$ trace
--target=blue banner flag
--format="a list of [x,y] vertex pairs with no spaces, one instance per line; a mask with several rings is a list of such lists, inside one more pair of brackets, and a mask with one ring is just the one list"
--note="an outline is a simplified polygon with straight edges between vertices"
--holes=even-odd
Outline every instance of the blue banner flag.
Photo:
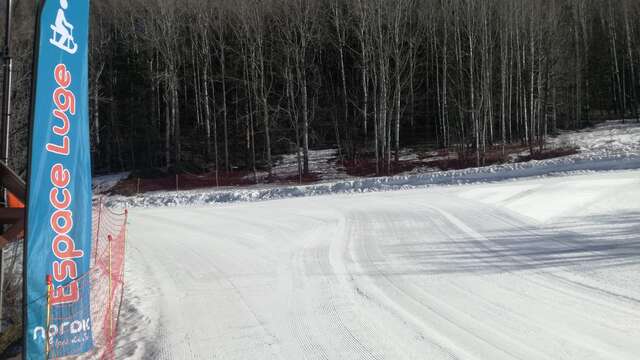
[[93,343],[90,302],[90,280],[89,276],[92,239],[92,204],[88,104],[88,52],[89,0],[44,0],[41,5],[37,32],[38,36],[35,58],[35,84],[32,115],[28,187],[25,279],[26,296],[25,359],[43,359],[82,354],[92,349]]

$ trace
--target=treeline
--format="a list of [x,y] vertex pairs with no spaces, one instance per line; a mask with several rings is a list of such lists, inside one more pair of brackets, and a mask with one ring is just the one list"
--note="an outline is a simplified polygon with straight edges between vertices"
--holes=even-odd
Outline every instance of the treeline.
[[[636,0],[200,0],[101,0],[92,2],[90,94],[94,167],[98,172],[154,168],[196,171],[271,170],[277,154],[298,152],[300,172],[309,172],[308,150],[314,147],[337,147],[343,160],[368,159],[376,163],[377,173],[385,173],[393,166],[402,147],[417,145],[449,149],[482,165],[486,151],[504,151],[504,145],[520,143],[535,151],[543,146],[545,136],[561,129],[580,128],[602,118],[637,118],[640,89],[640,3]],[[12,155],[13,164],[24,169],[33,9],[32,2],[16,1],[16,83]]]

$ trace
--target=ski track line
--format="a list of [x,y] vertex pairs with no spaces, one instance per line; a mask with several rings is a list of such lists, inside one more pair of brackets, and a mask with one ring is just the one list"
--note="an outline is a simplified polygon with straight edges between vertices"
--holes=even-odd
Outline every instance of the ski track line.
[[[605,307],[609,307],[618,311],[623,312],[630,316],[640,317],[640,313],[620,304],[631,305],[637,306],[640,302],[638,299],[620,294],[615,293],[605,289],[600,288],[569,279],[557,273],[558,272],[567,274],[568,270],[558,269],[554,269],[555,273],[549,270],[535,269],[536,277],[545,278],[549,278],[568,285],[563,287],[554,286],[553,282],[543,281],[549,279],[542,279],[536,282],[536,284],[566,295],[579,298],[584,301]],[[499,211],[502,216],[499,216],[493,211],[477,213],[477,218],[488,217],[498,222],[502,222],[511,225],[510,229],[518,229],[520,234],[527,234],[544,241],[545,235],[530,229],[530,225],[521,222],[510,216],[510,214]],[[520,264],[525,265],[530,262],[522,259],[535,260],[527,255],[512,256],[506,255],[510,259]],[[556,244],[560,244],[565,245],[570,248],[569,244],[574,245],[578,245],[578,243],[554,238],[552,241]],[[603,296],[589,296],[584,293],[598,293],[613,301],[607,301],[602,299]],[[488,238],[481,236],[484,240],[480,243],[493,243],[499,246],[501,245]],[[492,249],[483,244],[483,248],[492,251]],[[591,251],[584,251],[587,253],[596,254]],[[510,272],[507,268],[503,270]]]
[[[419,294],[426,300],[451,314],[451,318],[465,319],[472,320],[458,325],[459,327],[488,344],[515,358],[522,358],[509,350],[494,344],[495,340],[499,340],[504,343],[509,344],[511,349],[516,349],[528,358],[544,358],[548,356],[533,348],[523,341],[515,339],[512,334],[507,334],[498,326],[493,327],[488,325],[485,320],[477,315],[484,315],[489,319],[505,316],[505,311],[510,315],[519,315],[511,312],[501,304],[481,296],[467,285],[468,281],[490,284],[495,288],[496,283],[491,283],[485,279],[485,276],[479,275],[470,280],[454,278],[446,283],[446,287],[454,290],[454,296],[448,296],[446,300],[427,291],[425,287],[419,286],[414,282],[410,282],[404,279],[399,279],[403,286]],[[442,217],[434,210],[430,208],[427,212],[428,218],[422,214],[416,214],[437,229],[443,235],[452,240],[450,232],[443,232],[438,223]],[[475,306],[479,296],[485,306],[479,308],[486,314],[474,314],[470,312],[466,312],[462,309],[468,308],[468,304],[455,304],[456,301],[472,299]],[[479,334],[493,334],[493,340]],[[472,324],[477,331],[468,330]],[[520,321],[521,324],[529,324],[528,322]],[[540,330],[544,330],[541,326]]]
[[[612,291],[566,278],[557,273],[544,272],[545,275],[553,277],[559,281],[575,287],[588,290],[602,294],[627,304],[632,304],[636,306],[640,305],[640,299],[622,294],[619,294]],[[532,235],[541,239],[545,237],[544,233],[537,232],[529,228],[524,227],[519,220],[510,216],[510,214],[503,214],[502,218],[495,215],[493,215],[494,218],[519,228],[522,233]],[[580,245],[577,241],[564,240],[562,238],[553,240],[557,243],[567,245]],[[617,307],[622,311],[629,312],[628,307]],[[560,269],[560,273],[569,273],[571,271]],[[630,313],[630,315],[640,316],[640,313]],[[584,251],[587,253],[596,254],[594,251]]]
[[[230,288],[235,295],[239,303],[246,312],[253,320],[253,327],[259,328],[265,335],[262,339],[274,338],[273,334],[266,328],[264,327],[262,322],[244,298],[242,293],[231,279],[212,261],[207,261],[206,265],[215,271],[216,273],[221,275],[218,280],[220,280]],[[161,352],[161,358],[165,359],[184,358],[191,358],[183,354],[192,346],[192,342],[187,341],[187,337],[170,344],[164,343]],[[196,227],[168,218],[153,216],[146,216],[160,225],[165,225],[168,223],[179,228],[182,228],[190,232],[207,234]],[[192,259],[197,259],[201,257],[196,248],[183,247],[183,251],[186,250],[194,256],[189,257],[182,253],[181,256]],[[166,300],[170,298],[173,305],[168,306],[169,309],[182,309],[183,307],[177,303],[175,295],[166,295],[162,297]],[[225,350],[231,349],[222,349],[220,353],[216,354],[211,354],[211,356],[223,358],[237,358],[236,356],[225,354]],[[184,356],[178,356],[168,349],[180,350]],[[160,335],[161,339],[166,339],[167,337],[164,333]],[[275,355],[277,358],[284,359],[281,355]],[[169,327],[165,325],[160,329],[166,329]],[[173,291],[173,294],[179,293],[179,291]],[[165,287],[168,282],[164,281]]]
[[[501,337],[504,342],[509,343],[513,341],[507,337],[486,326],[479,320],[474,319],[474,316],[447,303],[447,299],[443,299],[439,296],[435,296],[424,291],[419,292],[423,297],[409,291],[412,286],[406,288],[403,286],[404,281],[396,279],[392,279],[378,266],[379,272],[386,281],[387,285],[394,289],[412,302],[418,305],[416,312],[416,316],[427,319],[428,315],[421,316],[422,313],[421,308],[427,309],[430,313],[434,314],[436,318],[442,318],[450,325],[448,329],[442,325],[437,331],[442,332],[447,331],[449,335],[443,335],[451,338],[453,334],[459,343],[464,335],[467,339],[463,342],[475,341],[474,350],[474,355],[479,356],[480,348],[485,347],[482,358],[489,356],[487,352],[496,351],[505,355],[509,358],[518,359],[521,357],[513,353],[511,349],[517,349],[520,351],[529,348],[519,343],[510,348],[500,347],[494,340],[485,336],[492,333],[496,336]],[[373,243],[365,247],[368,259],[372,259]],[[540,354],[536,351],[529,349],[528,359],[535,355],[539,358]],[[471,331],[471,327],[476,328],[478,331]],[[494,358],[499,355],[495,353],[491,355]],[[387,226],[388,229],[393,229],[393,226]],[[393,222],[387,221],[388,225]],[[379,252],[377,255],[382,256]]]
[[[593,352],[602,354],[602,358],[607,358],[613,354],[617,354],[615,358],[626,358],[628,354],[620,353],[618,347],[602,342],[598,337],[589,336],[579,342],[584,346],[590,348]],[[486,238],[466,225],[459,219],[453,215],[439,208],[436,208],[441,214],[455,226],[477,241],[482,246],[490,251],[492,250],[481,243],[489,242]],[[578,295],[578,294],[569,293],[562,289],[552,288],[547,283],[535,281],[537,285],[546,287],[550,290],[560,292],[570,297]],[[584,301],[593,301],[593,299],[586,297],[582,294],[580,295]],[[583,336],[585,335],[573,332],[574,336],[579,335]],[[572,311],[569,307],[567,310]],[[586,314],[579,314],[583,316]],[[513,260],[518,261],[518,259]]]
[[[638,304],[638,300],[634,298],[623,295],[568,279],[548,270],[534,269],[538,277],[542,276],[552,278],[565,284],[579,289],[593,291],[609,296],[615,300],[636,305]],[[559,287],[552,285],[545,281],[535,281],[537,285],[572,296],[577,297],[584,301],[607,307],[612,307],[619,311],[624,312],[632,316],[639,316],[638,312],[634,312],[627,307],[600,301],[600,299],[585,295],[585,291],[573,291],[565,287]],[[518,228],[520,232],[531,235],[543,241],[544,235],[531,230],[519,222],[510,222],[506,220],[507,214],[499,216],[490,213],[477,213],[478,218],[487,216],[495,220],[511,224],[514,228]],[[533,260],[530,256],[524,255],[519,255],[521,257],[505,255],[510,259],[519,264],[526,265],[529,263],[521,258]],[[481,243],[492,243],[502,246],[489,238],[483,237]],[[494,250],[482,244],[482,248],[489,252],[502,252],[499,250]],[[553,239],[554,243],[567,245],[567,241]],[[513,271],[497,266],[503,271],[513,273]],[[554,271],[567,272],[564,270],[560,270],[554,269]],[[513,233],[505,233],[511,235]],[[527,280],[532,281],[532,279]]]
[[[345,263],[344,256],[348,254],[348,241],[347,221],[348,215],[343,210],[338,220],[337,230],[328,246],[327,261],[327,267],[331,269],[336,283],[331,285],[331,291],[334,297],[341,296],[345,296],[352,308],[353,317],[357,318],[358,326],[358,332],[361,336],[358,338],[350,332],[354,338],[366,352],[365,359],[384,360],[383,349],[381,348],[375,349],[375,346],[381,347],[381,343],[386,343],[385,339],[381,339],[380,334],[375,323],[368,319],[363,309],[365,298],[358,294],[359,289],[357,289],[353,273],[349,272]],[[363,345],[363,341],[367,341],[367,345]]]
[[[360,226],[352,211],[348,211],[341,217],[339,228],[343,229],[341,235],[334,237],[330,247],[329,261],[339,282],[343,292],[347,294],[354,306],[358,318],[364,328],[359,332],[366,341],[378,348],[369,355],[376,359],[421,359],[425,358],[450,359],[456,359],[452,354],[446,352],[439,344],[431,343],[429,348],[423,348],[426,340],[414,326],[410,324],[410,320],[402,318],[398,313],[380,301],[374,301],[372,294],[380,290],[374,285],[371,289],[372,278],[357,265],[358,260],[354,253],[353,246],[355,238],[354,234],[363,233],[357,230]],[[404,337],[400,334],[390,331],[391,324],[380,324],[382,317],[388,317],[396,327],[400,326],[403,332],[410,332],[409,337]],[[343,257],[349,253],[353,269],[349,271]],[[406,339],[423,339],[417,342],[423,345],[416,349],[416,340],[409,344]],[[370,313],[373,309],[377,313]]]
[[[387,311],[394,315],[397,320],[402,322],[408,326],[410,325],[419,336],[429,338],[432,345],[447,358],[452,359],[480,359],[473,354],[458,348],[453,340],[448,338],[427,324],[421,319],[409,310],[403,307],[399,299],[393,297],[386,293],[385,290],[375,283],[374,278],[384,279],[385,283],[391,288],[400,294],[400,299],[404,298],[412,303],[417,301],[399,289],[379,267],[375,266],[373,270],[373,277],[370,269],[365,269],[362,264],[374,264],[376,261],[370,258],[366,238],[365,241],[360,241],[352,247],[352,255],[354,262],[356,272],[366,275],[362,278],[367,280],[369,287],[362,287],[372,298],[376,298],[383,307]],[[360,225],[360,229],[359,233],[363,233],[362,226],[366,223],[362,220],[353,222]],[[452,323],[451,320],[437,313],[436,316],[440,316],[447,322]],[[367,215],[361,215],[354,212],[355,217],[366,218]],[[435,312],[432,308],[428,310]]]
[[[575,353],[586,340],[579,342],[573,339],[567,339],[562,332],[555,328],[549,328],[546,324],[541,322],[535,317],[522,312],[520,309],[506,308],[502,303],[497,303],[492,299],[499,298],[497,291],[517,296],[515,298],[510,297],[512,303],[518,298],[527,298],[533,302],[539,303],[543,302],[546,306],[558,309],[559,315],[563,311],[567,311],[565,307],[560,307],[556,302],[541,298],[539,296],[535,298],[525,292],[502,285],[502,283],[492,283],[491,299],[485,296],[476,291],[477,283],[479,281],[486,283],[488,282],[481,276],[473,279],[472,283],[467,285],[467,287],[474,287],[473,291],[468,290],[464,285],[453,285],[459,288],[462,292],[466,292],[473,296],[475,299],[479,299],[488,306],[496,307],[503,310],[503,313],[497,311],[496,316],[503,316],[507,315],[514,318],[519,322],[520,327],[515,326],[511,322],[507,323],[518,333],[528,325],[527,334],[531,337],[549,333],[556,335],[551,341],[555,342],[559,348],[558,351],[567,351],[571,350]],[[521,275],[516,272],[507,269],[503,269],[499,266],[488,262],[482,258],[474,255],[477,260],[486,264],[498,268],[504,275],[500,277],[508,275],[517,277],[522,281],[534,284],[538,286],[546,287],[546,286]],[[567,359],[582,358],[586,358],[592,354],[572,355],[567,355]],[[567,341],[574,343],[575,347],[568,349],[562,346]],[[527,340],[520,340],[520,346],[531,348],[524,342]],[[585,315],[569,309],[569,311],[579,316]],[[486,251],[490,251],[489,247],[479,246]],[[543,355],[540,359],[545,359],[552,355]],[[450,238],[450,226],[448,226],[449,232],[445,232]],[[531,349],[535,352],[538,353],[535,349]],[[487,291],[481,287],[483,291]],[[534,332],[537,328],[538,332]],[[528,336],[520,336],[526,338]]]
[[[309,297],[305,287],[309,284],[306,280],[306,275],[304,269],[304,256],[305,248],[303,247],[294,253],[292,261],[293,269],[292,274],[295,278],[292,283],[293,287],[291,295],[294,316],[289,317],[294,336],[298,341],[298,345],[304,350],[303,355],[304,359],[321,359],[328,360],[329,358],[325,349],[320,343],[315,340],[310,327],[313,322],[310,318],[316,316],[309,308],[306,303],[300,304],[300,298],[306,299]],[[301,295],[297,294],[297,289],[301,289]]]
[[[337,338],[346,341],[347,346],[346,351],[354,354],[358,353],[362,355],[370,355],[369,350],[360,342],[346,325],[339,315],[335,305],[335,301],[336,297],[328,297],[327,301],[322,308],[326,316],[328,316],[330,320],[330,326],[337,331]],[[316,246],[313,251],[315,264],[317,265],[320,272],[326,277],[330,276],[333,278],[333,271],[329,264],[326,264],[328,251],[326,247]],[[327,280],[323,290],[328,290],[331,285],[331,281]],[[327,229],[331,233],[335,232],[327,228]]]
[[[335,238],[336,228],[334,221],[330,221],[314,230],[302,253],[304,254],[305,264],[300,271],[308,281],[304,283],[321,282],[321,287],[314,290],[322,290],[317,294],[316,299],[321,299],[321,303],[315,304],[314,308],[321,312],[326,319],[322,319],[332,330],[329,337],[323,336],[327,346],[322,346],[323,352],[328,359],[353,358],[371,359],[371,351],[366,348],[343,320],[335,304],[336,297],[325,297],[330,291],[333,282],[337,281],[333,269],[330,265],[328,257],[329,253],[327,239]],[[346,345],[346,347],[329,346],[335,342]],[[335,348],[340,348],[342,353],[335,353]],[[326,349],[332,349],[331,357]],[[313,319],[317,318],[315,311]],[[317,325],[316,332],[320,333]]]

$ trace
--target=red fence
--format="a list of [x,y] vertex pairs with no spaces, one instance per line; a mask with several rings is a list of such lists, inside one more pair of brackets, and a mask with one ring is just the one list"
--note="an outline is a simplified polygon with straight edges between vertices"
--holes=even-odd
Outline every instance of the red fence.
[[199,175],[188,173],[174,174],[150,179],[140,178],[133,178],[121,181],[112,189],[115,193],[128,196],[132,196],[142,193],[154,191],[178,191],[228,186],[244,186],[257,184],[251,173],[245,172],[234,171],[232,172],[221,172],[217,174],[213,172]]
[[[102,198],[94,202],[92,218],[93,222],[93,244],[92,265],[90,271],[86,274],[67,286],[78,286],[79,291],[90,291],[91,324],[87,324],[77,321],[70,322],[78,317],[73,312],[78,309],[78,305],[60,310],[60,306],[56,305],[56,318],[52,317],[48,300],[47,302],[48,324],[70,323],[68,331],[73,331],[73,325],[77,328],[90,326],[93,337],[94,348],[87,354],[77,358],[100,359],[115,359],[115,343],[118,331],[118,322],[124,295],[124,272],[126,228],[128,215],[127,211],[115,211],[103,205]],[[63,329],[52,330],[49,325],[47,335],[47,351],[49,360],[62,357],[61,349],[69,345],[56,341],[55,333]]]

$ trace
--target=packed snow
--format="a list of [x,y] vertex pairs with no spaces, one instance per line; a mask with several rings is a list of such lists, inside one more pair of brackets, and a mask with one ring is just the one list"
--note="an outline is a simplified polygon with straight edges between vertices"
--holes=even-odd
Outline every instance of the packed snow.
[[[583,132],[560,135],[582,149],[579,154],[556,159],[465,170],[384,178],[337,181],[307,186],[155,193],[139,197],[110,199],[112,206],[131,206],[127,258],[127,299],[122,313],[117,358],[150,359],[637,359],[640,352],[640,213],[640,157],[637,126],[611,123]],[[613,132],[608,148],[594,132]]]
[[124,355],[142,359],[497,359],[636,359],[640,351],[640,205],[640,170],[518,180],[501,183],[442,187],[353,195],[338,195],[203,207],[136,209],[131,210],[127,270],[129,306],[136,311],[124,318],[119,351]]

